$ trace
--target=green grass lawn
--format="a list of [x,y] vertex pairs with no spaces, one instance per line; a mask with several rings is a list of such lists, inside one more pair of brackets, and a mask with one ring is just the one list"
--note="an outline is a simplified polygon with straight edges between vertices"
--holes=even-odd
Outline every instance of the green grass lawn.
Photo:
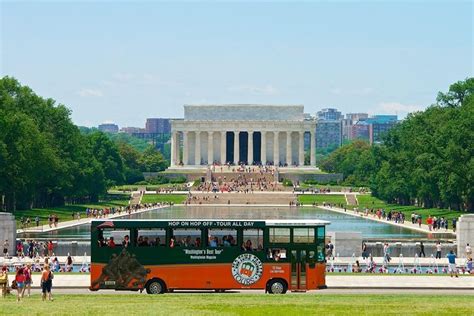
[[405,214],[406,219],[410,220],[412,212],[422,215],[424,224],[429,215],[439,217],[444,217],[449,219],[456,218],[465,213],[465,212],[450,210],[446,209],[432,208],[423,208],[415,206],[402,206],[395,204],[389,204],[377,198],[370,195],[359,195],[357,196],[360,208],[384,208],[386,211],[391,210],[400,211]]
[[350,295],[344,294],[325,295],[311,294],[294,294],[280,295],[258,294],[180,294],[150,295],[128,294],[106,295],[92,293],[85,295],[56,295],[53,302],[42,302],[38,294],[26,299],[20,304],[15,301],[15,297],[11,295],[6,299],[1,299],[0,314],[5,315],[319,315],[453,315],[472,315],[473,297],[469,295],[436,295],[414,294],[410,295],[402,294],[379,294],[375,295],[361,294]]
[[167,203],[172,202],[175,204],[183,204],[186,199],[186,195],[182,194],[145,194],[142,199],[141,203],[148,203],[169,202]]
[[100,209],[114,207],[125,206],[129,204],[129,195],[125,194],[115,194],[113,195],[109,195],[107,199],[96,203],[74,204],[48,208],[35,208],[28,210],[17,210],[14,214],[17,221],[17,228],[21,228],[21,224],[20,222],[22,217],[26,218],[29,217],[32,223],[31,225],[34,225],[34,220],[37,215],[40,219],[40,225],[48,224],[48,216],[51,214],[56,214],[59,218],[59,222],[72,220],[72,212],[80,212],[82,217],[86,216],[84,211],[88,208],[95,208]]
[[310,205],[314,202],[315,202],[321,206],[324,202],[334,204],[342,204],[346,205],[346,200],[344,196],[345,195],[321,194],[301,194],[303,195],[298,195],[298,200],[299,202],[304,204],[305,205]]

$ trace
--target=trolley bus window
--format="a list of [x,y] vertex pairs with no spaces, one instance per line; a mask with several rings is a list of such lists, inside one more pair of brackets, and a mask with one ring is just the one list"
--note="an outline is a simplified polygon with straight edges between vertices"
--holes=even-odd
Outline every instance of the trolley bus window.
[[314,228],[294,228],[293,231],[293,242],[298,243],[314,243],[315,241],[315,232]]
[[171,248],[179,246],[182,247],[201,247],[202,243],[201,242],[201,229],[173,229],[170,244]]
[[289,243],[290,241],[290,228],[269,228],[269,239],[270,243]]
[[287,250],[283,248],[269,248],[267,252],[267,259],[273,260],[276,261],[286,261],[287,257]]
[[137,246],[141,247],[148,246],[163,246],[165,245],[166,237],[166,233],[165,229],[162,229],[153,228],[149,229],[139,229],[137,233],[138,238],[137,241]]
[[319,262],[323,262],[325,259],[325,227],[321,226],[323,227],[317,227],[317,252],[317,259]]
[[261,229],[244,229],[243,232],[243,243],[241,246],[241,250],[244,251],[253,251],[262,250],[263,248],[263,230]]
[[128,247],[130,240],[130,231],[121,229],[120,230],[104,228],[104,229],[99,230],[99,237],[98,242],[100,247],[104,247],[106,246],[112,248],[123,246]]
[[208,246],[211,247],[225,247],[236,246],[237,236],[237,230],[233,229],[209,229],[208,232]]

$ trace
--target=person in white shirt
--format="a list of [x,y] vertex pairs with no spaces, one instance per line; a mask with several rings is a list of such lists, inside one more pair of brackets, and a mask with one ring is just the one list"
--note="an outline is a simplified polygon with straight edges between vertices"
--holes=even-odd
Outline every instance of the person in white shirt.
[[470,245],[469,244],[468,242],[465,249],[466,257],[468,259],[472,258],[472,249]]

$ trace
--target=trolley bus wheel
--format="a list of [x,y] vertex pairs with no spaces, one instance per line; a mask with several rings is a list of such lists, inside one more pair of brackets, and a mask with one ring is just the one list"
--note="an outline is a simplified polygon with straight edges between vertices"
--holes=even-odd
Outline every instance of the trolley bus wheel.
[[270,281],[267,288],[269,293],[272,294],[285,294],[287,290],[287,287],[286,282],[280,279],[276,279]]
[[165,285],[163,281],[159,279],[151,279],[151,280],[147,282],[146,289],[147,294],[161,294],[165,292]]

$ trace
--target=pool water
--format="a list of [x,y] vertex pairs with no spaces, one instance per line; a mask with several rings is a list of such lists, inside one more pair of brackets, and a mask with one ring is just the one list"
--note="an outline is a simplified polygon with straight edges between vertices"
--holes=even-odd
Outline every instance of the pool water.
[[[327,220],[331,223],[327,228],[327,232],[340,232],[344,231],[361,232],[364,239],[410,239],[431,238],[431,236],[425,233],[384,223],[378,222],[363,218],[311,207],[281,207],[259,206],[172,206],[172,207],[157,209],[138,214],[127,215],[123,218],[140,219],[184,219],[197,218],[230,219],[313,219]],[[90,239],[90,224],[67,228],[45,233],[30,233],[21,235],[21,238],[43,238],[81,240],[86,240]],[[437,235],[437,238],[453,238],[448,234],[444,236]]]

